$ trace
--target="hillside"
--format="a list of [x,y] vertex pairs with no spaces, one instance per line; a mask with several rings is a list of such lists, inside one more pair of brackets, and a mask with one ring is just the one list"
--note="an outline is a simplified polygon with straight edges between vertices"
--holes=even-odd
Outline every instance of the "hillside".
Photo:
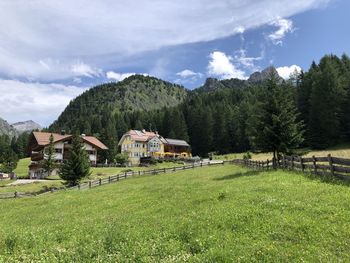
[[0,119],[0,135],[8,135],[10,137],[16,136],[17,135],[17,131],[5,120],[1,118]]
[[131,178],[118,183],[87,190],[65,191],[32,198],[4,200],[0,202],[0,221],[5,222],[0,229],[0,262],[16,261],[35,262],[44,259],[48,262],[244,262],[347,262],[350,258],[349,190],[348,186],[322,182],[297,173],[278,171],[261,172],[248,170],[232,165],[202,168],[169,174]]
[[107,113],[116,112],[120,112],[125,113],[135,111],[149,111],[162,108],[175,106],[182,102],[187,97],[187,92],[182,86],[170,83],[153,77],[139,75],[135,75],[117,83],[107,83],[92,88],[76,98],[70,103],[56,121],[49,127],[54,130],[64,129],[69,130],[74,129],[78,120],[85,122],[87,117],[91,121],[95,115],[100,118]]

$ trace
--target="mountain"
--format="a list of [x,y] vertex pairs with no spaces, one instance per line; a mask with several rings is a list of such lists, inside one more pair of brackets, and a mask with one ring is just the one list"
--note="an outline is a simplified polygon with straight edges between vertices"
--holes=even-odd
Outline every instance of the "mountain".
[[280,82],[284,80],[278,75],[277,71],[273,66],[266,68],[260,72],[255,72],[252,74],[250,76],[247,80],[243,80],[235,78],[222,80],[219,80],[215,78],[207,78],[205,83],[195,91],[202,92],[211,92],[219,89],[226,88],[241,88],[250,85],[254,85],[259,84],[267,80],[271,73],[273,73],[277,75]]
[[263,82],[272,74],[274,74],[279,77],[278,78],[280,82],[283,81],[283,77],[282,79],[278,74],[277,70],[272,66],[266,68],[260,72],[255,72],[252,74],[250,76],[247,81],[249,83],[254,84]]
[[11,125],[14,129],[20,133],[33,131],[34,130],[41,130],[42,128],[39,124],[31,120],[27,120],[29,121],[18,122]]
[[1,118],[0,119],[0,135],[9,135],[7,136],[12,137],[17,136],[17,131],[5,120]]
[[117,83],[108,83],[96,86],[90,89],[70,102],[70,103],[55,122],[50,127],[51,130],[59,131],[61,129],[71,130],[78,126],[81,127],[81,122],[93,130],[98,130],[97,124],[101,124],[101,118],[111,113],[124,113],[136,111],[141,111],[145,112],[166,107],[172,107],[178,105],[187,97],[188,93],[183,86],[167,82],[153,77],[140,75],[133,75]]

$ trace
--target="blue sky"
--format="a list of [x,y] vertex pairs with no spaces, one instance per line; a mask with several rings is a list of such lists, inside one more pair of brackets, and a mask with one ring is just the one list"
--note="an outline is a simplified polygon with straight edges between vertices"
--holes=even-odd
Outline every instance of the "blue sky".
[[260,0],[234,0],[222,1],[200,0],[174,1],[159,0],[147,1],[105,0],[47,1],[41,0],[24,2],[16,0],[0,2],[0,88],[0,117],[12,122],[31,119],[45,126],[53,122],[72,99],[94,85],[110,81],[120,81],[134,73],[154,76],[172,82],[181,84],[190,89],[201,86],[207,77],[226,78],[248,78],[251,73],[271,65],[275,66],[282,77],[286,78],[295,70],[307,70],[313,60],[318,61],[323,55],[331,53],[338,55],[345,53],[350,54],[349,14],[350,2],[345,0]]

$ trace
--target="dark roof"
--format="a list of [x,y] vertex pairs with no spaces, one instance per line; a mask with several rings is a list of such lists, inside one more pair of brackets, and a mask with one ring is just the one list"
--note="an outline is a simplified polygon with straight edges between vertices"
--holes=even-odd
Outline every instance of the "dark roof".
[[167,144],[172,145],[182,146],[186,146],[188,147],[190,146],[186,141],[182,140],[175,139],[165,138]]

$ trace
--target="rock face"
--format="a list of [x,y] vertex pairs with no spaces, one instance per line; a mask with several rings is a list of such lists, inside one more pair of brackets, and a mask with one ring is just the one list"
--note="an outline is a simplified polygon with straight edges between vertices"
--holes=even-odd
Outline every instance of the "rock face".
[[29,121],[18,122],[11,125],[18,133],[29,132],[35,130],[41,130],[42,128],[39,124],[31,120],[27,120]]
[[277,70],[272,66],[269,67],[260,72],[255,72],[252,74],[250,76],[248,80],[249,83],[260,83],[268,79],[271,74],[274,74],[279,77],[278,78],[279,82],[280,82],[283,80],[278,74]]
[[260,72],[255,72],[252,74],[250,76],[247,80],[243,80],[234,78],[230,79],[219,80],[215,78],[207,78],[205,83],[200,88],[196,89],[197,91],[204,92],[209,92],[214,91],[221,88],[240,88],[249,85],[259,84],[263,82],[269,78],[270,74],[274,74],[278,77],[278,82],[282,82],[284,80],[278,74],[277,70],[272,66],[265,69]]
[[13,137],[17,135],[17,131],[5,120],[1,118],[0,119],[0,135],[8,135],[9,137]]

